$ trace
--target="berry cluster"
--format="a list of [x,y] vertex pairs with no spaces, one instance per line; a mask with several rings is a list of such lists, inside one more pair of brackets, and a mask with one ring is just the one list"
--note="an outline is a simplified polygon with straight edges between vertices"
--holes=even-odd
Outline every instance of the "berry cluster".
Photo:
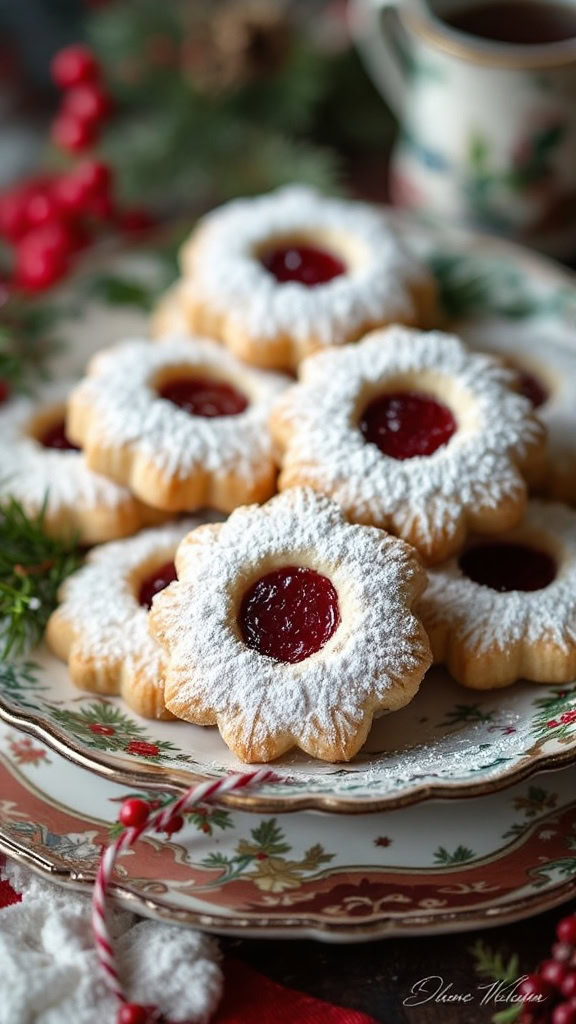
[[[12,285],[29,293],[44,290],[63,278],[69,270],[77,253],[90,241],[96,231],[104,224],[130,233],[150,226],[150,217],[142,210],[118,210],[113,193],[113,172],[108,164],[92,156],[86,156],[58,175],[37,177],[10,189],[0,196],[0,238],[13,245]],[[52,139],[62,149],[73,154],[84,152],[94,145],[104,122],[112,110],[111,99],[101,83],[100,66],[88,47],[77,45],[61,50],[52,61],[53,79],[64,91],[61,109],[52,126]]]
[[53,60],[51,69],[54,82],[64,91],[60,111],[52,125],[52,139],[60,148],[73,153],[84,151],[96,143],[102,125],[112,108],[111,98],[101,84],[100,67],[94,55],[87,47],[80,45],[72,45],[58,52]]
[[518,1024],[576,1024],[576,913],[560,920],[556,928],[557,941],[552,948],[552,958],[543,961],[534,973],[525,978],[517,990],[524,1001],[524,1008]]

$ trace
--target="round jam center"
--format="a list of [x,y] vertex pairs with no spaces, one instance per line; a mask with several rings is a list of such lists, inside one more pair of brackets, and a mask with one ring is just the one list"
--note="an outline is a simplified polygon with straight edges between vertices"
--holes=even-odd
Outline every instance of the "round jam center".
[[276,278],[279,283],[298,282],[309,287],[313,287],[324,284],[345,273],[346,269],[345,264],[336,256],[326,251],[311,245],[291,245],[272,249],[263,255],[261,261],[264,267]]
[[382,395],[374,399],[363,412],[359,425],[365,440],[377,446],[383,454],[401,461],[418,456],[429,456],[448,442],[457,429],[457,424],[450,410],[431,396],[415,392],[398,392]]
[[534,408],[538,408],[545,404],[549,396],[544,386],[537,378],[527,371],[520,371],[520,384],[519,389],[521,394],[529,400]]
[[207,378],[182,378],[170,380],[158,390],[159,395],[182,409],[191,415],[202,417],[211,418],[222,416],[233,416],[241,413],[248,407],[248,401],[246,397],[228,383]]
[[79,451],[80,449],[69,440],[66,434],[65,427],[65,421],[62,419],[47,428],[38,439],[40,443],[46,448],[61,450],[68,450]]
[[290,566],[269,573],[254,583],[244,595],[239,614],[239,623],[244,641],[251,648],[278,661],[293,663],[300,662],[321,649],[328,641],[340,623],[339,605],[337,592],[329,579],[309,568]]
[[517,591],[535,591],[543,589],[553,582],[556,576],[556,565],[554,559],[547,553],[523,544],[493,542],[472,547],[459,558],[459,565],[463,573],[475,582],[500,592]]
[[175,566],[173,562],[168,562],[156,569],[141,583],[138,596],[138,600],[140,605],[148,609],[151,607],[153,598],[156,594],[160,592],[177,578]]

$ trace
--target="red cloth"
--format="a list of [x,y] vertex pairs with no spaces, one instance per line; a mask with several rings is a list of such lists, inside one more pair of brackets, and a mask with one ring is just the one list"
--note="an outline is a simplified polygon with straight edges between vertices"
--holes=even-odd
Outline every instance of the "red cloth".
[[[302,993],[275,983],[239,960],[228,958],[224,963],[225,982],[223,999],[212,1024],[376,1024],[374,1019],[356,1011],[340,1008]],[[20,897],[6,880],[0,883],[0,909],[20,901]]]
[[241,961],[229,958],[224,963],[225,982],[223,999],[212,1024],[376,1024],[375,1020],[358,1011],[341,1008],[292,989],[287,988],[270,980]]

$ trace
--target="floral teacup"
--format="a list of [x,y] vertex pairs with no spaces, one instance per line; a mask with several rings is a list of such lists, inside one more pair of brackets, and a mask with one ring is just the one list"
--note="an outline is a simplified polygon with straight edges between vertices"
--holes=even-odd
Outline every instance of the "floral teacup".
[[495,42],[454,29],[444,17],[478,4],[478,0],[372,0],[350,0],[352,30],[374,80],[399,117],[402,130],[391,161],[390,196],[397,205],[419,209],[441,219],[506,235],[561,257],[576,255],[576,37],[546,44],[523,45]]

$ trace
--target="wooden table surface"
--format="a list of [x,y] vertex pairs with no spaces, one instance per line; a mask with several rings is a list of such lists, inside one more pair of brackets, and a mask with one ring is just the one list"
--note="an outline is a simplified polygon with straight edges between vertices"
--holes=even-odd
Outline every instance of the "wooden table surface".
[[[553,940],[556,921],[568,912],[576,912],[576,905],[570,905],[514,925],[482,931],[418,938],[394,938],[370,943],[333,945],[310,941],[242,940],[222,940],[223,948],[276,981],[330,1002],[363,1011],[382,1024],[489,1024],[494,1014],[506,1006],[480,1005],[485,993],[477,990],[485,981],[475,971],[475,961],[469,950],[479,938],[493,949],[502,952],[507,960],[515,952],[520,958],[520,974],[529,973],[540,960],[547,958]],[[465,1003],[433,1002],[410,1008],[402,1004],[418,980],[434,975],[442,976],[446,985],[452,983],[452,993],[473,994],[473,1000]]]

